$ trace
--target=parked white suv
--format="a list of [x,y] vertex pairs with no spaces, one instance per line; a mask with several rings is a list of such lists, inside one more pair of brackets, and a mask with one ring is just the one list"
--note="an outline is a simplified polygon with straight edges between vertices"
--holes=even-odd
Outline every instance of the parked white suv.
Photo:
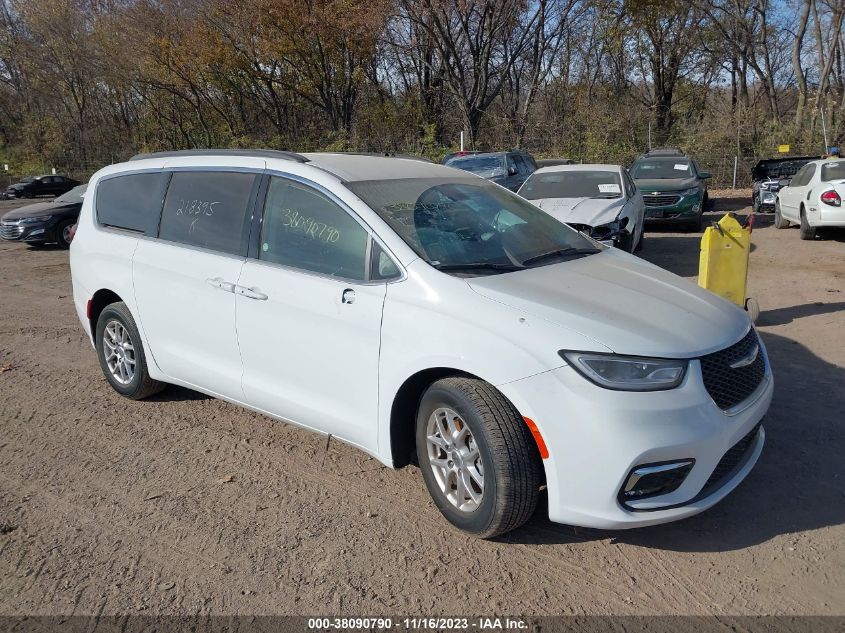
[[651,264],[585,237],[506,189],[463,171],[414,160],[350,155],[211,150],[147,155],[103,170],[92,176],[70,252],[75,306],[112,387],[129,398],[145,398],[172,382],[347,441],[394,468],[417,461],[436,505],[453,525],[485,538],[511,530],[530,518],[545,484],[551,521],[603,528],[627,528],[670,521],[700,512],[723,498],[750,472],[764,445],[761,419],[770,405],[773,383],[764,348],[746,314],[732,304]]

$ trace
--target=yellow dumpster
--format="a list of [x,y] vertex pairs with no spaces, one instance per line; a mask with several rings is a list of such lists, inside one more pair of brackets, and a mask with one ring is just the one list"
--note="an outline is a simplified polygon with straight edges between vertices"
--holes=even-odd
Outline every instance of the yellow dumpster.
[[706,228],[701,240],[698,284],[702,287],[746,309],[755,322],[759,312],[757,302],[746,296],[748,267],[751,242],[751,220],[746,227],[740,223],[734,213],[728,213],[711,226]]

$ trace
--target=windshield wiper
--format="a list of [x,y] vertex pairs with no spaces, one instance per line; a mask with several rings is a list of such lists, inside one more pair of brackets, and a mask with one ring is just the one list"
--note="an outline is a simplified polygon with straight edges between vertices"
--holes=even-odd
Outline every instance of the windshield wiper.
[[570,248],[558,249],[544,253],[528,258],[522,262],[523,266],[527,266],[531,264],[539,262],[543,260],[558,257],[566,258],[571,257],[576,257],[598,253],[601,251],[599,249],[591,248],[582,248],[568,247]]
[[592,195],[590,199],[611,199],[620,198],[619,194],[601,194],[599,195],[593,196]]
[[524,269],[524,266],[513,264],[504,264],[489,262],[472,262],[468,263],[442,264],[432,264],[432,266],[438,270],[446,272],[451,271],[478,270],[492,270],[502,272],[510,272]]

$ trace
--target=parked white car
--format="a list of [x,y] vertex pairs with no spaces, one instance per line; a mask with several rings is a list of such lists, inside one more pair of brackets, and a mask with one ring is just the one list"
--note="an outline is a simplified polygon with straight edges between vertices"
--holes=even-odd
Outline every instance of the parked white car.
[[775,228],[786,228],[792,223],[799,224],[801,240],[811,240],[815,238],[817,227],[845,227],[845,209],[841,203],[845,194],[845,159],[825,159],[806,163],[791,180],[783,181],[786,185],[779,190],[775,206]]
[[514,529],[530,517],[545,484],[551,521],[602,528],[630,528],[684,518],[712,506],[737,486],[756,463],[765,441],[761,421],[770,404],[773,382],[764,347],[744,310],[674,275],[620,250],[599,245],[507,190],[466,172],[415,160],[334,154],[209,150],[148,155],[101,170],[92,177],[71,248],[74,304],[111,387],[128,398],[141,399],[172,382],[349,442],[395,468],[417,461],[434,502],[449,522],[484,538]]
[[624,167],[617,165],[589,164],[569,164],[542,168],[534,172],[519,189],[519,194],[559,220],[605,244],[616,246],[630,252],[641,249],[643,242],[645,206],[642,196]]

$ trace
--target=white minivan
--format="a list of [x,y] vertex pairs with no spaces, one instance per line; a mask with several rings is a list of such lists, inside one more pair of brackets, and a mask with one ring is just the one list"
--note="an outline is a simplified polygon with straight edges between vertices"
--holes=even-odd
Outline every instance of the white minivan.
[[737,486],[754,466],[765,442],[761,421],[769,406],[774,387],[765,349],[747,315],[734,305],[662,269],[582,235],[508,190],[464,171],[415,160],[345,154],[299,154],[272,151],[206,150],[145,155],[101,170],[91,178],[71,250],[74,303],[109,383],[122,395],[140,400],[176,383],[348,442],[394,468],[417,462],[437,508],[458,528],[485,538],[514,529],[530,518],[545,487],[551,521],[598,528],[630,528],[680,519],[711,507]]

